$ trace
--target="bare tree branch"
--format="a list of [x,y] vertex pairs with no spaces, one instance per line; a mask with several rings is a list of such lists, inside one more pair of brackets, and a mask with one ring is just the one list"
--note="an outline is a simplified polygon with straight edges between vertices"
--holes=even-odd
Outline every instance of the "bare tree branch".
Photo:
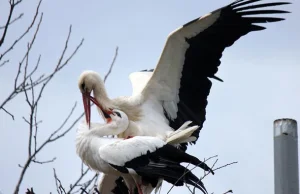
[[[8,48],[4,53],[0,54],[0,62],[4,56],[13,49],[16,44],[29,32],[35,23],[37,16],[39,12],[39,10],[42,0],[40,0],[37,6],[35,14],[33,19],[31,23],[27,29],[20,37],[15,40],[13,44],[9,47]],[[5,25],[5,26],[6,31],[9,25]],[[22,2],[22,0],[18,0],[17,4],[21,2]],[[12,1],[14,1],[14,0],[10,0],[12,4]],[[13,8],[14,9],[16,5],[16,2],[15,5]],[[0,46],[1,48],[1,44]],[[9,24],[9,21],[8,22]],[[5,39],[5,36],[4,37]],[[3,40],[4,42],[4,39]]]
[[168,194],[169,194],[174,187],[178,182],[179,181],[188,173],[195,169],[197,167],[201,164],[206,162],[211,159],[217,157],[217,155],[210,157],[206,160],[205,160],[202,162],[201,162],[190,170],[188,168],[186,172],[182,174],[182,176],[178,178],[178,179],[172,186],[167,193]]
[[104,78],[104,83],[110,74],[115,63],[118,53],[118,47],[116,47],[115,54],[113,60],[107,73]]
[[[18,72],[15,81],[15,87],[9,96],[4,100],[0,106],[0,109],[4,109],[3,108],[6,104],[8,102],[14,98],[14,97],[20,93],[24,92],[33,88],[40,84],[47,85],[47,84],[54,76],[59,71],[66,66],[73,57],[77,52],[82,45],[84,40],[83,38],[81,41],[74,50],[68,58],[63,62],[62,61],[63,58],[65,54],[68,44],[72,29],[72,26],[70,26],[68,36],[66,40],[64,48],[58,63],[57,64],[52,73],[47,76],[42,75],[37,79],[31,83],[28,82],[29,79],[37,69],[40,62],[40,56],[37,63],[34,69],[27,75],[27,67],[25,64],[25,73],[23,81],[18,85],[16,84],[18,80],[20,70],[24,61],[25,61],[28,56],[29,52],[27,51],[24,57],[20,63]],[[29,43],[29,48],[32,48],[32,44],[34,43],[34,38],[35,40],[36,32],[34,36],[34,37],[30,44]],[[42,92],[43,90],[45,86],[42,86]],[[38,26],[37,31],[39,27],[40,26]]]
[[[29,78],[31,79],[31,76],[27,76],[28,63],[28,59],[30,51],[33,45],[40,27],[41,21],[42,23],[43,14],[41,14],[41,16],[35,32],[33,37],[30,43],[28,43],[27,50],[21,62],[19,63],[18,70],[15,80],[14,84],[14,88],[12,92],[3,102],[0,107],[0,109],[3,109],[5,104],[9,101],[11,100],[18,94],[25,91],[26,90],[26,86],[29,85],[31,86],[33,84],[32,80],[30,80],[31,83],[26,85],[26,81],[27,82]],[[24,78],[22,82],[17,86],[19,75],[20,75],[22,66],[25,60],[26,60],[26,63],[24,67]],[[39,64],[40,59],[39,57],[38,64]],[[36,68],[32,71],[34,72],[36,69]],[[32,75],[32,73],[29,74]],[[27,97],[27,94],[26,95]]]
[[11,116],[14,121],[14,115],[12,114],[4,108],[2,108],[7,114]]
[[15,7],[20,3],[22,2],[22,0],[18,0],[16,3],[14,0],[10,0],[10,10],[7,21],[4,27],[3,26],[4,30],[2,36],[0,40],[0,48],[4,42],[8,28],[8,26],[9,26],[11,22],[11,18]]
[[[29,117],[23,117],[24,121],[28,124],[29,131],[28,144],[28,156],[24,164],[25,165],[17,165],[22,169],[14,191],[15,194],[18,193],[24,177],[31,163],[44,164],[56,161],[56,157],[50,160],[43,161],[39,161],[35,158],[47,144],[54,142],[63,137],[72,129],[79,120],[83,117],[84,113],[80,114],[67,128],[66,125],[74,111],[76,107],[76,102],[73,106],[69,114],[59,127],[55,130],[39,145],[37,139],[39,124],[43,121],[38,121],[37,115],[38,111],[39,103],[45,88],[55,75],[67,65],[77,52],[83,43],[84,39],[80,42],[70,55],[66,55],[72,31],[72,26],[69,27],[69,32],[64,45],[62,52],[56,65],[52,72],[49,75],[43,74],[36,76],[35,74],[39,67],[41,60],[41,56],[40,54],[35,65],[32,70],[29,69],[30,65],[31,51],[37,39],[38,35],[43,19],[43,13],[40,14],[38,23],[36,22],[39,15],[39,11],[42,0],[39,0],[36,9],[35,14],[28,28],[9,46],[0,54],[0,68],[7,64],[8,64],[10,60],[1,61],[31,30],[36,26],[34,33],[27,45],[26,51],[17,66],[16,76],[14,79],[13,90],[4,101],[0,103],[0,110],[2,109],[14,119],[13,115],[5,109],[6,104],[11,101],[19,94],[24,93],[26,102],[30,111]],[[21,0],[16,1],[14,0],[10,0],[11,6],[10,14],[6,24],[3,28],[4,32],[1,38],[1,47],[7,34],[8,26],[12,24],[23,17],[23,13],[12,20],[13,10],[17,4],[23,1]],[[84,184],[80,183],[90,170],[88,169],[82,171],[80,177],[78,178],[70,189],[69,194],[74,190],[75,186],[82,185],[87,189],[90,185],[94,187],[97,183],[98,178],[98,174],[96,174],[88,181]],[[67,193],[66,192],[58,178],[54,168],[55,179],[58,186],[58,192],[61,193]],[[118,48],[116,48],[116,53],[110,67],[105,79],[107,79],[111,72],[117,56]]]
[[66,194],[66,192],[64,188],[61,183],[60,179],[58,178],[56,173],[55,168],[53,168],[55,181],[56,181],[56,185],[58,193],[61,193]]
[[0,67],[4,66],[5,64],[9,62],[9,60],[7,60],[3,61],[0,65]]
[[88,168],[82,173],[81,174],[77,180],[76,180],[74,184],[71,185],[69,191],[66,193],[69,194],[74,190],[77,185],[78,187],[79,182],[83,179],[83,177],[91,170]]
[[32,160],[32,162],[40,164],[52,163],[53,162],[58,158],[54,157],[53,159],[45,161],[42,161]]
[[[30,114],[29,119],[24,118],[25,122],[29,124],[29,129],[28,152],[28,157],[22,170],[17,184],[14,193],[17,194],[18,192],[24,176],[31,162],[42,163],[48,163],[53,161],[38,162],[35,158],[38,153],[49,143],[53,142],[62,137],[72,129],[73,125],[66,130],[54,137],[57,133],[61,131],[64,126],[71,116],[76,106],[76,102],[74,105],[70,113],[65,120],[61,126],[56,130],[39,146],[37,146],[37,127],[38,123],[36,117],[37,112],[38,108],[38,104],[42,96],[43,91],[47,85],[52,79],[57,72],[67,65],[70,60],[76,53],[82,44],[83,42],[83,38],[80,43],[68,58],[63,62],[60,59],[52,73],[47,76],[47,79],[40,79],[33,81],[31,77],[38,67],[40,59],[39,57],[37,64],[33,70],[28,74],[28,59],[30,51],[33,45],[40,25],[39,25],[42,20],[42,15],[36,31],[31,42],[28,45],[27,51],[20,64],[15,83],[17,82],[20,73],[19,72],[23,64],[25,61],[23,81],[19,84],[16,84],[15,89],[9,97],[2,103],[1,108],[9,101],[13,99],[18,93],[24,92],[27,103],[30,109]],[[63,59],[67,48],[71,33],[71,28],[70,26],[67,39],[62,53],[60,58]],[[39,83],[43,83],[36,97],[34,89]],[[33,144],[32,137],[35,139]],[[34,150],[31,149],[34,144]],[[30,94],[27,92],[31,90]],[[33,131],[35,128],[35,132]]]
[[[11,21],[10,22],[8,25],[11,25],[12,24],[23,17],[24,13],[22,13],[17,17],[15,18]],[[6,26],[0,26],[0,30],[5,29]]]

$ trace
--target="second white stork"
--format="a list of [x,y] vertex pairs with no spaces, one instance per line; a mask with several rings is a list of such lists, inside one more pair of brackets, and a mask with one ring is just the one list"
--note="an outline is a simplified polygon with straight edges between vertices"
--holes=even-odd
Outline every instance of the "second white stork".
[[[101,113],[108,120],[112,109],[116,108],[123,111],[128,115],[129,119],[137,124],[138,128],[132,129],[130,125],[125,135],[144,135],[165,138],[166,132],[178,129],[185,121],[190,120],[195,124],[200,126],[198,130],[193,133],[195,143],[205,120],[207,100],[212,84],[209,78],[214,78],[220,80],[216,75],[222,54],[225,48],[229,47],[242,36],[254,31],[260,31],[266,28],[257,24],[262,23],[279,22],[284,18],[264,16],[266,14],[277,14],[288,13],[287,11],[270,9],[268,8],[288,4],[288,2],[275,2],[269,3],[253,4],[261,0],[238,0],[232,3],[194,20],[189,22],[176,30],[169,35],[164,48],[157,65],[153,73],[146,84],[140,85],[138,77],[148,72],[143,72],[135,73],[130,76],[132,82],[134,94],[129,97],[121,97],[114,99],[109,98],[102,80],[96,72],[90,71],[86,71],[81,74],[78,84],[83,96],[85,108],[86,119],[89,124],[90,112],[89,100],[93,100]],[[182,149],[186,150],[186,144],[182,144]],[[94,97],[90,96],[93,90]]]
[[76,138],[76,149],[77,153],[84,163],[92,169],[110,175],[123,177],[127,187],[132,192],[136,185],[138,189],[139,194],[143,194],[141,187],[146,183],[151,184],[153,188],[157,186],[159,180],[162,179],[177,186],[182,185],[186,183],[196,187],[206,194],[207,192],[202,182],[190,171],[179,164],[183,162],[196,165],[207,171],[212,171],[207,165],[198,159],[180,150],[160,139],[155,137],[138,136],[128,139],[112,138],[104,137],[108,135],[117,135],[127,129],[129,122],[126,114],[121,111],[115,110],[111,110],[112,114],[109,115],[112,120],[109,124],[92,124],[89,128],[85,123],[81,123],[79,126]]

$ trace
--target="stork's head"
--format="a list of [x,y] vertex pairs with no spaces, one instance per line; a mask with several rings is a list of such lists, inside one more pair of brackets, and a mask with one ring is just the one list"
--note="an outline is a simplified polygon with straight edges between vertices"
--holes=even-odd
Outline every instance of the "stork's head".
[[[114,107],[110,107],[110,101],[108,97],[107,96],[103,80],[102,80],[97,72],[91,71],[85,71],[79,76],[78,86],[82,94],[83,101],[85,114],[86,118],[86,121],[90,127],[90,119],[91,115],[90,102],[91,100],[99,109],[101,114],[106,120],[110,120],[111,119],[109,115],[112,114],[111,108],[113,108]],[[93,91],[94,97],[90,96],[92,91]]]

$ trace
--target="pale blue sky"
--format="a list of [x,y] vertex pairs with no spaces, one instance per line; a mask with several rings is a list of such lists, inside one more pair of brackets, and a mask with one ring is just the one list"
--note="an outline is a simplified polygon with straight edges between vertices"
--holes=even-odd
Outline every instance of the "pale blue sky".
[[[223,79],[224,83],[213,81],[213,86],[208,100],[207,119],[196,146],[190,146],[187,151],[200,158],[219,154],[219,165],[235,161],[240,163],[216,172],[216,176],[207,177],[204,182],[209,192],[219,194],[231,189],[236,193],[251,194],[254,189],[256,193],[273,193],[273,120],[284,117],[300,119],[300,103],[299,99],[300,77],[300,49],[299,2],[295,1],[293,5],[284,6],[293,13],[285,15],[286,21],[268,25],[268,30],[249,34],[238,41],[223,53],[222,63],[217,76]],[[113,56],[115,47],[119,45],[119,54],[112,74],[109,78],[106,85],[110,97],[131,94],[131,86],[128,76],[131,72],[154,68],[169,33],[183,24],[191,20],[232,2],[231,0],[205,1],[194,0],[182,1],[177,0],[153,1],[100,1],[44,0],[40,8],[44,13],[44,19],[30,59],[33,66],[39,54],[42,54],[41,64],[39,72],[48,72],[56,64],[67,34],[69,24],[73,24],[73,31],[70,43],[72,48],[84,37],[84,44],[69,66],[59,73],[46,90],[39,108],[39,118],[44,122],[40,125],[39,142],[59,126],[68,113],[74,102],[78,100],[78,106],[74,114],[76,116],[83,111],[80,94],[77,85],[77,79],[81,72],[88,69],[98,71],[102,76],[106,73]],[[23,93],[5,107],[14,114],[17,120],[13,121],[4,112],[0,110],[0,128],[1,132],[0,189],[2,193],[11,193],[16,183],[21,170],[17,164],[23,164],[27,155],[27,144],[28,128],[22,119],[29,112]],[[34,187],[37,193],[55,192],[55,185],[52,170],[55,166],[59,176],[66,187],[76,178],[80,169],[80,160],[75,153],[75,127],[65,138],[55,144],[48,146],[37,158],[41,160],[47,160],[57,156],[55,163],[44,165],[33,164],[26,175],[20,193],[24,193],[26,187]],[[26,46],[27,38],[8,57],[12,62],[0,69],[0,101],[6,98],[11,90],[18,63],[21,59],[20,54]],[[36,0],[32,1],[24,1],[16,13],[25,12],[24,19],[14,24],[8,33],[7,44],[12,42],[17,35],[26,28],[35,9]],[[0,25],[5,20],[8,9],[8,1],[0,0]],[[174,189],[172,193],[188,193],[185,187]],[[170,186],[165,184],[162,193],[166,193]],[[94,111],[93,121],[100,120]],[[198,175],[203,172],[195,171]],[[4,48],[0,48],[1,54]]]

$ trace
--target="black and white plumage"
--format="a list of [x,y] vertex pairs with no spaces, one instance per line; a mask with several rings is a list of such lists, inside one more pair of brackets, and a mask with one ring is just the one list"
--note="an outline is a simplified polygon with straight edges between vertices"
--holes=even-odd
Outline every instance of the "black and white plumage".
[[[91,91],[94,91],[94,99],[100,113],[109,121],[110,108],[116,108],[125,112],[129,117],[138,127],[129,127],[124,133],[122,137],[138,135],[144,135],[165,138],[167,132],[176,130],[186,121],[191,120],[195,124],[200,125],[199,130],[193,132],[195,143],[205,120],[207,100],[212,84],[209,78],[214,78],[222,82],[216,75],[224,49],[230,46],[241,37],[251,32],[264,30],[266,28],[259,25],[263,23],[280,22],[283,18],[267,16],[269,15],[287,13],[287,11],[277,10],[273,10],[272,7],[284,5],[290,3],[284,2],[261,3],[256,4],[262,0],[238,0],[230,4],[189,22],[176,30],[169,35],[162,53],[154,72],[147,71],[131,73],[130,78],[133,88],[133,95],[127,98],[121,97],[113,100],[109,99],[105,91],[104,83],[96,72],[84,72],[81,76],[79,82],[79,87],[86,103],[86,98],[90,98]],[[90,118],[90,112],[86,108],[87,120]],[[182,149],[185,150],[187,143],[182,143]]]
[[[167,132],[172,132],[181,126],[185,121],[190,120],[195,124],[200,126],[198,130],[193,133],[195,143],[198,138],[200,131],[206,118],[206,112],[207,100],[212,84],[209,78],[214,78],[221,81],[216,75],[222,54],[225,48],[229,47],[241,37],[251,32],[264,30],[266,28],[258,24],[263,23],[279,22],[284,18],[272,17],[267,16],[270,14],[277,14],[288,13],[287,11],[277,10],[273,10],[272,7],[282,6],[290,3],[282,2],[263,3],[257,4],[260,0],[238,0],[230,4],[189,22],[176,30],[169,35],[164,48],[157,65],[153,72],[144,71],[131,74],[130,77],[133,87],[133,95],[129,97],[121,97],[114,99],[110,99],[106,93],[103,81],[96,72],[86,71],[80,76],[79,87],[83,95],[84,101],[87,102],[89,98],[95,102],[104,118],[109,120],[110,109],[115,108],[122,110],[128,115],[129,119],[138,126],[134,128],[129,127],[123,135],[128,135],[133,136],[138,135],[159,137],[163,139],[167,136]],[[86,107],[87,121],[90,117],[90,113]],[[182,149],[186,150],[186,144],[182,144]],[[89,95],[93,90],[94,98]]]
[[124,180],[128,189],[132,192],[136,186],[139,190],[139,194],[142,194],[141,186],[146,185],[146,188],[150,183],[152,188],[156,187],[160,179],[162,179],[177,186],[181,186],[185,183],[195,186],[203,192],[207,193],[203,183],[191,172],[187,172],[186,168],[179,164],[183,162],[195,165],[207,171],[213,172],[207,165],[195,157],[184,152],[156,137],[138,136],[129,139],[113,138],[103,137],[109,135],[117,135],[123,131],[128,127],[129,122],[128,118],[124,112],[117,110],[113,110],[110,116],[112,120],[109,124],[103,124],[91,123],[90,129],[85,123],[81,123],[78,128],[76,139],[76,147],[77,153],[84,163],[93,170],[117,177],[121,176]]

